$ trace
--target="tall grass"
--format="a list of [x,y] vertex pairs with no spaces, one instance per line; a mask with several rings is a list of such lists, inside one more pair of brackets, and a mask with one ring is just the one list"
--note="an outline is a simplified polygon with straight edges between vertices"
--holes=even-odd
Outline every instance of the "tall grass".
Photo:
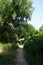
[[15,62],[16,56],[15,51],[18,47],[17,43],[1,43],[0,41],[0,65],[13,65]]
[[10,53],[6,53],[0,54],[0,65],[11,65],[16,62],[15,61],[14,59],[16,58],[16,57],[14,52],[8,52]]
[[9,51],[17,49],[18,47],[17,43],[6,43],[8,44],[4,43],[5,44],[1,43],[0,44],[0,52],[1,50],[5,51]]

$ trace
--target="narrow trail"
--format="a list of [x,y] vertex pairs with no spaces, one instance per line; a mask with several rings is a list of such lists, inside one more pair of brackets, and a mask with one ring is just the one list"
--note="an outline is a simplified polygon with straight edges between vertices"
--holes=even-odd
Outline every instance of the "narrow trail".
[[24,58],[23,55],[24,55],[23,52],[23,45],[18,45],[19,47],[17,50],[16,58],[17,56],[16,60],[16,64],[14,65],[28,65],[28,64]]

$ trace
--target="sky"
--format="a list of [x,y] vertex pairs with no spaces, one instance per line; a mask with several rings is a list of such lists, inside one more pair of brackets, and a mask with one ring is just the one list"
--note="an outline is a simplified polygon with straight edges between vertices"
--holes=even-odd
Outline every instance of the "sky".
[[43,26],[43,0],[32,0],[33,2],[34,7],[35,9],[32,15],[32,18],[30,22],[27,23],[31,23],[36,29],[39,29],[42,24]]

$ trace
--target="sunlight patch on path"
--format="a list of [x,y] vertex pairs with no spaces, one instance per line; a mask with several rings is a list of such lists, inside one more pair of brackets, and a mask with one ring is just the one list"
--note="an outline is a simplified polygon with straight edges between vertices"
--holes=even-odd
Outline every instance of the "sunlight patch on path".
[[16,61],[15,65],[29,65],[26,61],[24,57],[24,53],[23,49],[24,45],[22,43],[22,45],[18,43],[19,48],[17,49],[16,54]]
[[21,48],[25,47],[23,46],[25,45],[20,45],[18,42],[18,47]]

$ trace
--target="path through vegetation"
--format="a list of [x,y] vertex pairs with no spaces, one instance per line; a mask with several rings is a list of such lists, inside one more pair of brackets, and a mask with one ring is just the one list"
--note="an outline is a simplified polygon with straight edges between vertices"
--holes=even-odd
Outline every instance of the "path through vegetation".
[[16,58],[17,56],[16,60],[16,64],[14,65],[28,65],[28,64],[24,58],[23,55],[24,55],[23,52],[23,45],[17,45],[20,47],[17,49],[17,53]]

